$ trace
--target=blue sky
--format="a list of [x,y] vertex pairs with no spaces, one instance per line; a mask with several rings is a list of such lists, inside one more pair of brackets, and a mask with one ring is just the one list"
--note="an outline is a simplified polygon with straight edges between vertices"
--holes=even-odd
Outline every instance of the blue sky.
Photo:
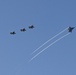
[[[75,26],[76,28],[76,0],[0,0],[0,75],[76,75],[76,37],[75,32],[76,34],[76,29],[74,29],[73,33],[69,35],[50,47],[33,60],[29,63],[28,62],[37,52],[33,55],[30,55],[33,51],[50,38],[69,26]],[[67,29],[64,33],[57,37],[52,41],[54,41],[60,37],[68,33]],[[23,28],[25,27],[27,31],[23,33],[19,31],[22,27]],[[31,30],[27,27],[30,25],[34,24],[35,28]],[[16,32],[16,35],[10,35],[11,30]],[[40,51],[51,43],[50,41],[49,43],[39,50]]]

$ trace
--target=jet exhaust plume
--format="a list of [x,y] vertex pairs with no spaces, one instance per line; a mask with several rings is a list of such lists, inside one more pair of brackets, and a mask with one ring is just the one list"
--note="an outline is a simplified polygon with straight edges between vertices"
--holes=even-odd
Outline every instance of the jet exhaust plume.
[[54,36],[48,40],[40,46],[34,51],[30,54],[33,54],[46,44],[49,42],[62,33],[66,30],[68,29],[68,27],[66,28]]
[[31,59],[29,62],[30,62],[40,54],[48,48],[57,42],[70,34],[71,33],[68,33],[64,35],[52,43],[48,46],[43,49],[43,50],[38,53],[33,57]]

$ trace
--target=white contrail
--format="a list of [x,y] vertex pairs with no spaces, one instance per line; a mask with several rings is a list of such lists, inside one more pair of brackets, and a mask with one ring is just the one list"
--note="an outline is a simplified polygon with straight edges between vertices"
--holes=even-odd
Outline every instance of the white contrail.
[[57,42],[63,38],[70,34],[71,33],[68,33],[66,34],[55,41],[48,46],[38,53],[33,57],[31,59],[29,62],[33,60],[35,58],[45,50]]
[[33,50],[32,54],[36,52],[37,51],[46,44],[53,39],[62,33],[66,30],[67,30],[68,27],[66,28],[62,31],[57,34],[48,40],[40,46],[34,51]]

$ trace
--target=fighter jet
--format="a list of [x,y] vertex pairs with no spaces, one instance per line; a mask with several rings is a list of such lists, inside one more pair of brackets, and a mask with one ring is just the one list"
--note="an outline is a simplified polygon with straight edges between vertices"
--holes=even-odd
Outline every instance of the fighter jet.
[[69,27],[68,30],[69,32],[73,32],[71,31],[76,27]]
[[9,33],[13,35],[16,34],[15,31]]
[[32,25],[28,27],[31,29],[33,29],[35,27]]
[[22,32],[26,31],[26,29],[24,28],[19,30]]

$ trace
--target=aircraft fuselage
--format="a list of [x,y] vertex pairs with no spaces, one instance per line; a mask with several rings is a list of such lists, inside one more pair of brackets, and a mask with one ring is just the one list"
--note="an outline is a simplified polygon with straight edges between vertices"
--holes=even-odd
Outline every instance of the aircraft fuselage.
[[76,27],[69,27],[68,30],[69,32],[73,32],[71,31]]

